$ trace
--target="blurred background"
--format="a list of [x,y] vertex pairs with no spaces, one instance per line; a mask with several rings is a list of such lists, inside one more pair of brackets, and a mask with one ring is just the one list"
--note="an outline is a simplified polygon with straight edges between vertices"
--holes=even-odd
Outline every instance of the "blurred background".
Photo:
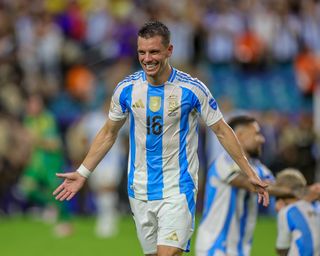
[[[157,19],[165,23],[171,31],[174,50],[170,64],[196,77],[206,83],[226,117],[235,113],[248,112],[256,116],[260,123],[266,140],[263,151],[262,160],[275,174],[285,167],[295,167],[303,172],[309,184],[320,180],[319,160],[320,108],[320,0],[178,0],[174,1],[144,0],[0,0],[0,236],[6,236],[1,226],[15,218],[25,216],[51,222],[56,218],[61,225],[54,225],[54,234],[60,237],[68,237],[80,231],[72,223],[73,218],[90,216],[94,217],[97,211],[94,191],[89,185],[71,202],[63,204],[54,202],[51,193],[60,181],[55,179],[55,172],[75,170],[82,161],[90,140],[81,125],[87,116],[101,109],[117,84],[125,77],[140,68],[136,54],[136,34],[141,25],[151,19]],[[206,144],[209,140],[206,128],[201,127],[199,149],[201,165],[199,195],[199,214],[201,210],[203,189],[207,167],[218,152],[218,147]],[[115,184],[119,199],[117,206],[118,212],[126,217],[129,213],[126,191],[126,142],[119,147],[124,149],[120,155],[122,177]],[[124,128],[122,136],[126,138],[128,132]],[[270,216],[274,212],[270,211],[263,211]]]

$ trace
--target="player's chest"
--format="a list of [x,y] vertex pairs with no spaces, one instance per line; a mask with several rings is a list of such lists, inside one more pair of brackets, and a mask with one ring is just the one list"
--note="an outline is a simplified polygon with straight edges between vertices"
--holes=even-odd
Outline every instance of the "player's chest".
[[155,87],[151,88],[147,86],[132,91],[131,100],[129,103],[129,107],[131,111],[135,118],[144,118],[147,116],[161,115],[164,118],[168,118],[173,120],[177,118],[179,119],[183,113],[190,111],[192,105],[188,97],[187,97],[182,93],[181,89],[177,86],[165,85],[167,86]]

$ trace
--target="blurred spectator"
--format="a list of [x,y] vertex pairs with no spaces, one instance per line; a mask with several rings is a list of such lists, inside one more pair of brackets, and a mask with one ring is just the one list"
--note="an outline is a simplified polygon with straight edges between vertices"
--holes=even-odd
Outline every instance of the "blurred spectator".
[[240,63],[243,68],[255,69],[260,68],[262,64],[264,64],[265,51],[265,47],[262,40],[258,36],[250,27],[247,20],[245,20],[244,25],[244,31],[240,35],[235,38],[235,56],[236,60]]
[[[42,207],[40,209],[43,213],[44,218],[48,217],[50,221],[55,221],[54,216],[56,209],[58,212],[58,222],[55,228],[56,235],[61,236],[71,235],[72,230],[69,221],[70,216],[66,207],[65,203],[56,202],[52,196],[53,188],[60,184],[55,174],[55,170],[62,170],[64,162],[62,152],[62,146],[61,141],[54,118],[46,109],[41,95],[37,93],[33,93],[28,98],[26,108],[26,115],[24,119],[24,125],[28,131],[28,136],[31,142],[32,150],[27,164],[19,182],[19,188],[30,206]],[[45,215],[49,212],[48,216]]]
[[20,207],[18,200],[14,197],[14,186],[19,178],[28,160],[31,150],[31,142],[27,135],[27,131],[22,127],[21,123],[17,121],[15,117],[9,114],[1,107],[0,112],[0,213],[13,214],[15,210]]
[[294,65],[297,82],[299,88],[304,96],[308,97],[312,97],[313,94],[317,85],[320,85],[320,57],[313,52],[304,42],[301,42],[301,48],[299,52],[294,61]]
[[44,13],[36,19],[35,24],[35,37],[36,41],[34,43],[36,58],[39,71],[41,75],[43,84],[42,87],[46,87],[42,90],[48,98],[56,95],[61,88],[60,87],[62,80],[61,62],[62,44],[63,40],[61,32],[59,27],[54,23],[53,18],[50,13]]
[[296,54],[297,54],[298,50],[298,46],[297,41],[300,30],[300,26],[298,18],[290,12],[289,7],[289,1],[281,0],[277,5],[276,3],[274,9],[276,13],[274,19],[275,21],[273,30],[273,34],[272,38],[273,40],[271,44],[271,52],[275,60],[279,62],[287,62],[293,59]]
[[314,152],[316,140],[316,136],[313,127],[312,116],[308,114],[302,114],[298,118],[297,125],[292,125],[287,117],[282,117],[282,122],[280,127],[278,143],[278,153],[273,167],[272,165],[272,171],[277,172],[288,167],[297,168],[301,171],[306,178],[308,184],[311,184],[315,182],[316,159]]
[[[94,202],[96,206],[96,212],[97,216],[95,232],[98,237],[107,238],[115,235],[118,231],[118,220],[119,216],[118,209],[118,204],[119,196],[117,192],[125,166],[123,163],[126,159],[127,148],[126,147],[128,138],[124,134],[123,129],[109,153],[104,158],[90,177],[89,182],[89,186],[94,195]],[[73,162],[77,163],[82,160],[83,156],[87,151],[95,136],[102,126],[107,118],[107,114],[109,109],[110,100],[107,100],[106,104],[105,104],[97,110],[88,113],[78,122],[73,125],[70,129],[69,136],[69,149],[72,155],[78,159]],[[75,145],[80,143],[74,144],[75,140],[77,140],[84,143],[80,148]],[[78,129],[77,135],[73,135],[74,129]],[[81,149],[84,150],[81,154]]]
[[316,54],[320,54],[320,32],[319,28],[320,24],[320,5],[319,1],[311,0],[304,0],[306,1],[301,1],[301,14],[300,18],[301,22],[301,36],[307,47],[308,48]]
[[208,34],[207,43],[207,53],[209,60],[213,63],[225,63],[233,61],[234,57],[234,45],[235,37],[243,30],[242,25],[241,18],[236,13],[232,11],[231,6],[224,1],[217,1],[217,9],[209,9],[203,18],[204,27]]
[[84,10],[82,9],[80,4],[76,1],[68,1],[68,3],[64,12],[60,13],[57,18],[58,23],[60,26],[65,35],[74,40],[80,42],[84,40],[86,32],[86,22]]
[[90,103],[93,98],[96,87],[95,82],[95,76],[86,66],[82,65],[74,65],[66,72],[65,83],[65,91],[61,91],[55,98],[51,100],[50,108],[55,116],[57,120],[58,124],[60,130],[64,133],[72,123],[81,118],[81,117],[86,111],[89,107]]

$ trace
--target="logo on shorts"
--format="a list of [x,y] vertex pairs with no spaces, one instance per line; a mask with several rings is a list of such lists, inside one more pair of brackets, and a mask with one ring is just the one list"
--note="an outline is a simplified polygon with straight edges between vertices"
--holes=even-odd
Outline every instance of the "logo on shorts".
[[178,238],[177,233],[175,232],[171,233],[166,239],[166,240],[175,241],[179,241]]
[[160,109],[161,105],[161,97],[157,96],[151,96],[149,102],[149,106],[150,110],[154,111],[152,112],[156,112]]

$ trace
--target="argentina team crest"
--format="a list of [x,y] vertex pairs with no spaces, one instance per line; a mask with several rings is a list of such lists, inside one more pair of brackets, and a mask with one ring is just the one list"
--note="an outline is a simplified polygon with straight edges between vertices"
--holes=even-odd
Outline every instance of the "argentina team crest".
[[175,116],[177,113],[177,111],[179,107],[177,99],[177,96],[175,95],[170,95],[168,99],[168,110],[169,114],[167,115],[171,116]]
[[161,97],[157,96],[151,96],[149,100],[149,107],[151,111],[156,112],[160,110],[161,104]]

